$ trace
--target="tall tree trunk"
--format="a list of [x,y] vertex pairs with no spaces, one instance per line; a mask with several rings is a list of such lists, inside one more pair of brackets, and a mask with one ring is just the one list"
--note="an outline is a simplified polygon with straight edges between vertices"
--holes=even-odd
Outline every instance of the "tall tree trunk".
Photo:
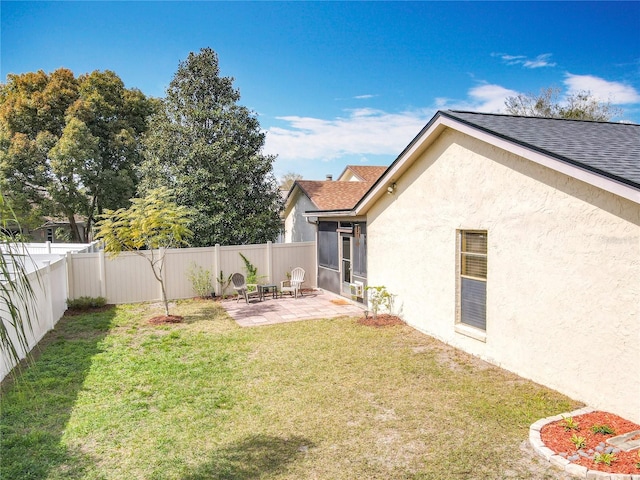
[[70,225],[71,232],[72,236],[72,241],[75,243],[80,243],[82,240],[79,232],[77,223],[76,223],[74,214],[72,213],[67,215]]

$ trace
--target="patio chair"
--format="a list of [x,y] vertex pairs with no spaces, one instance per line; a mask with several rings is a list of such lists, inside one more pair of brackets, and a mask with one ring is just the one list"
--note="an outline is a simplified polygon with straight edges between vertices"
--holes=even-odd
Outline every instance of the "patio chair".
[[298,293],[302,296],[302,284],[304,281],[305,271],[300,267],[295,267],[291,272],[291,276],[289,280],[282,281],[280,290],[282,294],[288,292],[297,299]]
[[[233,287],[238,294],[237,301],[238,303],[241,295],[245,299],[246,303],[249,303],[249,298],[252,296],[259,296],[259,291],[256,284],[246,284],[245,278],[242,274],[238,273],[234,273],[232,276]],[[251,290],[250,287],[255,287]]]

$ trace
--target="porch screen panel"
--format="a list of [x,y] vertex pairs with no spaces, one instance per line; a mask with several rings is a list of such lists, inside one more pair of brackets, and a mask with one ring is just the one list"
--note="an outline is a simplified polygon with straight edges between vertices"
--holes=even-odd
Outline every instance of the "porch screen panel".
[[462,231],[460,241],[460,322],[486,331],[486,293],[487,271],[487,231]]
[[333,269],[338,270],[339,266],[339,250],[337,229],[338,225],[337,222],[319,222],[318,227],[318,260],[320,266]]
[[354,229],[353,248],[353,274],[360,277],[366,277],[367,269],[367,258],[366,253],[367,249],[366,232],[366,224],[356,224]]

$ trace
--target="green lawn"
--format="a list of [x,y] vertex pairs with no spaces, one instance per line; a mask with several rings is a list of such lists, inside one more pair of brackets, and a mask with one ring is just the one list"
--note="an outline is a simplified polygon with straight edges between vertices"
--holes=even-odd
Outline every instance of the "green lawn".
[[362,326],[350,318],[322,320],[240,329],[215,302],[180,302],[171,312],[185,316],[186,323],[160,327],[148,325],[147,318],[160,313],[156,305],[123,305],[106,312],[64,318],[46,338],[38,358],[13,385],[3,385],[1,409],[0,478],[5,479],[379,479],[561,478],[560,472],[537,458],[523,444],[530,424],[539,418],[575,409],[577,403],[557,393],[482,362],[404,326],[377,328]]

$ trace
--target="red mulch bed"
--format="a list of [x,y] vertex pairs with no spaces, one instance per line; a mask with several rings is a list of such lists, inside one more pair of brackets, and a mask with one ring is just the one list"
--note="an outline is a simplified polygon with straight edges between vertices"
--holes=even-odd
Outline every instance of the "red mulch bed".
[[184,319],[182,316],[168,315],[160,315],[162,316],[157,316],[150,319],[149,323],[153,325],[170,324],[182,323]]
[[387,314],[378,314],[376,318],[373,318],[373,316],[363,317],[358,319],[358,323],[362,325],[370,326],[379,328],[384,327],[396,325],[403,325],[404,323],[398,316]]
[[[572,436],[584,437],[587,446],[581,449],[587,453],[602,442],[606,443],[607,439],[636,430],[640,430],[640,426],[611,413],[598,411],[573,417],[574,422],[578,423],[578,430],[565,430],[566,421],[562,420],[547,424],[541,430],[541,439],[547,447],[557,454],[566,453],[570,456],[577,452],[576,446],[571,441]],[[593,460],[593,454],[590,454],[590,458],[580,457],[580,459],[572,462],[583,466],[591,470],[597,470],[610,473],[629,474],[640,475],[640,468],[636,465],[640,462],[639,449],[628,452],[621,451],[615,454],[616,460],[609,466],[603,463],[596,464]],[[599,433],[595,433],[590,429],[595,425],[605,425],[612,428],[616,434],[603,435]]]

